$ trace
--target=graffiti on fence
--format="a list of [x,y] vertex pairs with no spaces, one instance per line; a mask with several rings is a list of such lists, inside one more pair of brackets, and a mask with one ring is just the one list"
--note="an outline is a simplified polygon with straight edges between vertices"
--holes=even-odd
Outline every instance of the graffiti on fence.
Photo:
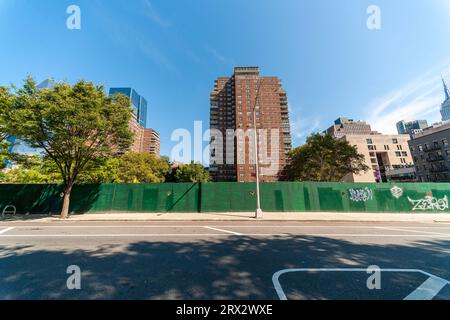
[[354,202],[366,202],[373,199],[373,191],[367,187],[363,188],[353,189],[350,189],[348,190],[350,195],[350,200]]
[[416,200],[414,200],[408,197],[408,199],[413,206],[413,211],[418,211],[418,210],[422,211],[429,210],[440,211],[444,211],[449,208],[448,199],[447,195],[443,199],[438,199],[430,194],[428,194],[425,198]]
[[403,193],[403,189],[399,187],[395,186],[394,187],[390,189],[391,193],[394,198],[399,199],[401,196],[402,198]]

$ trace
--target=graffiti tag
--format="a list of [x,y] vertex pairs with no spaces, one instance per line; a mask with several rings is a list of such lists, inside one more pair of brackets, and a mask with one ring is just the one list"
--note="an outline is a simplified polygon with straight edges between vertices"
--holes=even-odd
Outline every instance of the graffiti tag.
[[366,187],[367,188],[353,189],[349,189],[350,199],[351,201],[358,202],[366,202],[373,199],[373,191],[370,189]]
[[398,198],[402,197],[403,193],[403,189],[402,189],[399,187],[395,186],[391,189],[390,189],[392,196],[396,198],[396,199],[400,199]]
[[429,210],[436,210],[443,211],[449,208],[448,199],[447,195],[443,199],[438,199],[430,195],[428,195],[423,199],[414,200],[408,197],[408,199],[413,205],[413,211],[422,210],[420,211]]

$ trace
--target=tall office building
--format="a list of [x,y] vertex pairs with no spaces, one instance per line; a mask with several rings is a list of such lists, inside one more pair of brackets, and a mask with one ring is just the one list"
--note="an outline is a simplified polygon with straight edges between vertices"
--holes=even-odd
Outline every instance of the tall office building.
[[398,134],[408,134],[412,136],[412,135],[417,134],[421,132],[426,128],[429,127],[427,120],[416,120],[408,122],[406,122],[403,120],[396,124]]
[[211,154],[210,165],[210,172],[215,181],[230,181],[247,182],[256,180],[255,143],[254,121],[256,122],[258,147],[258,155],[261,181],[277,181],[283,179],[288,153],[292,147],[287,96],[278,77],[272,77],[260,76],[260,71],[258,67],[235,67],[232,77],[219,77],[214,82],[214,89],[210,95],[210,117],[211,139],[210,150]]
[[444,79],[442,79],[443,84],[444,88],[444,92],[445,98],[444,102],[442,103],[441,110],[442,121],[445,121],[450,120],[450,92],[446,84]]
[[130,88],[110,88],[109,93],[111,95],[118,94],[122,94],[129,97],[131,106],[133,110],[133,116],[130,122],[130,129],[134,135],[134,139],[132,144],[130,150],[134,152],[143,152],[144,134],[146,125],[147,111],[147,103],[146,99],[139,95],[134,89]]
[[131,105],[133,109],[133,115],[138,124],[145,128],[147,123],[146,118],[147,120],[147,101],[132,88],[111,88],[109,92],[110,95],[121,93],[127,96],[130,98]]

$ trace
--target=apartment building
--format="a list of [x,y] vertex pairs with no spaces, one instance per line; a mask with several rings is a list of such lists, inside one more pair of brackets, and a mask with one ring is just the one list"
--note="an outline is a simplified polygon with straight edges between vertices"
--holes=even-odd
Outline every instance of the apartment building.
[[142,152],[148,152],[157,156],[160,156],[160,136],[158,132],[151,128],[146,128],[148,129],[144,129],[142,147]]
[[371,129],[371,125],[363,121],[357,121],[347,118],[341,117],[335,121],[333,125],[324,132],[331,135],[336,139],[345,139],[349,144],[357,147],[358,153],[364,155],[365,159],[365,163],[370,169],[366,172],[361,172],[358,174],[350,174],[343,178],[343,182],[368,182],[415,181],[414,167],[408,144],[410,138],[408,134],[396,135],[385,135]]
[[228,77],[219,77],[214,82],[214,89],[210,95],[210,118],[211,140],[210,149],[211,153],[210,164],[210,172],[215,181],[230,181],[247,182],[256,180],[256,166],[255,129],[258,148],[261,181],[277,181],[283,179],[288,153],[292,148],[287,95],[279,78],[272,76],[261,76],[259,67],[236,67],[232,76]]
[[450,182],[450,123],[448,122],[434,125],[413,136],[409,143],[415,165],[418,181],[425,182]]
[[379,133],[370,135],[364,134],[347,135],[342,138],[347,140],[350,144],[356,146],[359,153],[364,155],[365,159],[365,163],[370,169],[366,172],[362,172],[358,174],[349,174],[344,179],[345,182],[406,182],[415,181],[415,177],[413,161],[409,149],[408,142],[410,138],[409,135],[384,135]]

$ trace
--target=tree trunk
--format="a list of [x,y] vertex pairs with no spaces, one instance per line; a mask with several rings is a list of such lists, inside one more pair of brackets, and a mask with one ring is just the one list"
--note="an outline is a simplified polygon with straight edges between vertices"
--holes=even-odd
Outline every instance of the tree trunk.
[[63,199],[63,205],[60,218],[63,219],[68,219],[69,215],[70,197],[70,196],[72,189],[73,184],[71,183],[69,183],[69,185],[65,187]]

